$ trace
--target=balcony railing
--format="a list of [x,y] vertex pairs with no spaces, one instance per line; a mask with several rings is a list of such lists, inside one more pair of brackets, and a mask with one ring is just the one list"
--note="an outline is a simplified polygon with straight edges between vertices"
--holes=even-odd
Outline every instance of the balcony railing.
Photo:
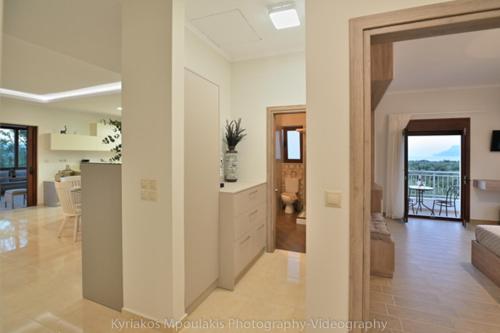
[[460,186],[460,171],[424,171],[408,170],[408,186],[417,185],[419,178],[425,186],[429,186],[433,188],[433,191],[429,191],[424,195],[428,198],[444,198],[448,189],[453,186]]

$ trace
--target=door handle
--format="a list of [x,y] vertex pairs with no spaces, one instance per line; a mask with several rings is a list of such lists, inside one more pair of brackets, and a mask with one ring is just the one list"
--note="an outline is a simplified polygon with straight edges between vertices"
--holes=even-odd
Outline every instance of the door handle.
[[276,188],[275,187],[274,192],[278,192],[278,189]]

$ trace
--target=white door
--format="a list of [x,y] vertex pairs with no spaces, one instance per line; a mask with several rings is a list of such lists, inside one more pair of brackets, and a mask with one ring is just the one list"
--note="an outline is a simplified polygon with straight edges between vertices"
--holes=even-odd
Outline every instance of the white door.
[[220,124],[219,119],[219,89],[217,85],[186,69],[185,74],[185,283],[185,304],[187,308],[213,284],[218,279],[218,273],[219,177]]

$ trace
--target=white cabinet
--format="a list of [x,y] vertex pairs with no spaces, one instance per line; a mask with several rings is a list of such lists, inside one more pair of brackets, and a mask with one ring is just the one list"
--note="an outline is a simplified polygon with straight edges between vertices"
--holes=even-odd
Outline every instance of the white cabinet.
[[115,144],[109,145],[104,143],[103,140],[108,134],[114,134],[111,127],[100,123],[94,123],[90,125],[89,135],[75,134],[70,134],[50,133],[49,136],[50,149],[56,151],[109,151],[117,144],[121,143],[121,138],[118,138]]
[[106,145],[102,142],[103,138],[95,136],[86,135],[66,134],[50,133],[50,146],[51,150],[64,151],[110,151],[112,146]]
[[238,183],[236,184],[226,183],[220,194],[220,244],[219,253],[220,259],[219,286],[223,288],[232,290],[237,281],[246,270],[263,251],[265,246],[266,232],[266,187],[265,183]]

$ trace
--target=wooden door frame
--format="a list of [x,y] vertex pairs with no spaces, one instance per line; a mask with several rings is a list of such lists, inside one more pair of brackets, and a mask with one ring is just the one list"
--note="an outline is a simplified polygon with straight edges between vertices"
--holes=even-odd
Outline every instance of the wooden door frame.
[[0,127],[15,129],[23,129],[28,131],[27,140],[27,161],[26,170],[27,192],[27,207],[37,206],[38,202],[38,160],[37,156],[38,148],[38,127],[36,126],[22,125],[6,123],[0,123]]
[[[461,173],[460,177],[461,189],[461,214],[460,219],[451,218],[453,220],[461,221],[464,226],[470,219],[470,189],[471,185],[470,176],[470,153],[471,145],[470,141],[471,135],[471,118],[455,117],[457,118],[412,119],[408,124],[404,131],[405,139],[405,177],[407,177],[408,167],[408,146],[407,144],[408,136],[418,136],[461,135]],[[408,182],[405,178],[405,218],[406,222],[409,214],[408,209]],[[446,220],[450,220],[450,218],[436,216],[411,216],[417,217]]]
[[28,207],[37,206],[38,204],[38,127],[34,126],[28,126],[28,148],[27,171],[28,192],[27,205]]
[[371,52],[373,43],[386,43],[442,35],[495,28],[500,26],[500,0],[459,0],[412,8],[351,19],[349,23],[350,59],[350,250],[349,293],[349,320],[369,320],[370,258],[370,208],[371,204],[373,120],[371,95],[372,91],[371,76]]
[[[306,113],[306,105],[293,105],[289,106],[275,106],[267,108],[267,204],[268,210],[267,208],[266,252],[274,252],[276,248],[276,210],[276,205],[273,186],[274,174],[274,167],[275,145],[274,141],[275,121],[275,116],[282,114],[289,114]],[[303,162],[306,163],[307,156],[304,156]]]

